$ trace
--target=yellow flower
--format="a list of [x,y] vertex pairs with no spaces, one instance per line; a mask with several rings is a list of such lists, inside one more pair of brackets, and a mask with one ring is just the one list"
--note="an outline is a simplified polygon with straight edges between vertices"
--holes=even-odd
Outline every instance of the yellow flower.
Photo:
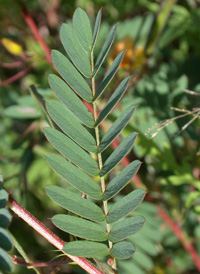
[[130,70],[138,68],[142,65],[145,59],[144,47],[142,46],[138,46],[134,47],[134,40],[127,36],[123,39],[117,42],[111,54],[109,59],[109,63],[111,63],[113,61],[120,51],[125,50],[126,50],[126,52],[122,62],[120,66],[120,68],[125,68],[126,70]]
[[23,51],[23,48],[19,44],[15,42],[10,39],[6,38],[2,38],[1,41],[1,42],[6,49],[11,53],[17,55],[21,55]]

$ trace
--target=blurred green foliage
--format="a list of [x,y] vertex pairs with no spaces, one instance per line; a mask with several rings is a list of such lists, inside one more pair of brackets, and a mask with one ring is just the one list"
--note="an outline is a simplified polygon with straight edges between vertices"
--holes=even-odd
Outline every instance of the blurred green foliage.
[[[138,175],[154,202],[161,205],[194,244],[200,255],[200,226],[199,222],[200,206],[200,146],[199,142],[200,130],[199,108],[200,100],[199,62],[200,58],[200,4],[196,1],[179,1],[171,7],[171,12],[167,17],[161,32],[155,30],[155,17],[161,6],[158,1],[140,0],[135,1],[121,0],[100,0],[90,1],[86,0],[66,1],[53,0],[49,1],[22,1],[2,0],[0,4],[0,106],[0,172],[4,178],[4,187],[24,206],[34,215],[60,236],[64,236],[47,220],[56,213],[62,213],[61,209],[51,202],[44,192],[44,187],[50,184],[62,186],[67,185],[53,173],[47,164],[44,155],[54,150],[46,141],[42,129],[49,121],[44,114],[44,99],[55,97],[47,84],[47,75],[55,70],[47,60],[44,52],[27,23],[23,10],[25,6],[37,25],[40,33],[50,48],[62,49],[58,35],[62,22],[69,21],[76,7],[84,8],[93,21],[99,8],[103,6],[103,22],[98,44],[102,45],[111,25],[119,21],[117,34],[111,55],[105,63],[103,68],[107,68],[120,50],[127,48],[127,53],[120,71],[109,87],[107,94],[111,94],[123,76],[128,73],[133,74],[132,84],[122,101],[121,107],[107,118],[114,121],[128,105],[133,104],[137,106],[131,125],[124,130],[121,138],[134,130],[141,132],[130,158],[138,157],[144,162]],[[125,262],[119,266],[123,273],[174,274],[178,273],[189,274],[198,272],[190,256],[158,214],[155,205],[147,201],[141,208],[139,213],[147,218],[147,230],[133,237],[133,242],[138,243],[138,253],[131,259],[135,262]],[[48,261],[59,255],[50,245],[22,221],[14,217],[10,226],[10,230],[31,259],[35,261]],[[66,265],[57,273],[86,273],[78,267]],[[35,273],[33,269],[17,266],[13,273]],[[146,57],[146,52],[153,36],[154,46],[151,54]],[[38,93],[30,92],[30,85],[36,86]],[[186,89],[195,91],[196,95],[185,93]],[[191,112],[196,110],[196,120],[189,124],[195,116]],[[155,216],[153,224],[148,216]],[[101,105],[108,99],[104,95]],[[185,117],[173,119],[185,113]],[[50,273],[51,269],[39,273]],[[19,255],[13,248],[12,254]]]

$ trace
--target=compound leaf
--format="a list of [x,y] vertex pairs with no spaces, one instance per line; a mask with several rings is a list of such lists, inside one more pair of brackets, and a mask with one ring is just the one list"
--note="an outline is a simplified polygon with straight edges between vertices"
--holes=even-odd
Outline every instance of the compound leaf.
[[72,113],[61,103],[56,101],[50,100],[49,99],[46,103],[47,110],[51,117],[58,126],[71,138],[82,147],[87,150],[93,152],[97,151],[96,150],[96,143],[94,138],[89,132],[86,128],[84,128]]
[[66,232],[76,236],[82,238],[93,241],[105,241],[109,238],[108,237],[107,233],[103,227],[98,224],[92,222],[87,220],[82,219],[78,217],[71,216],[63,214],[57,214],[59,215],[55,215],[52,219],[52,222],[60,229]]
[[107,200],[110,199],[118,193],[121,189],[125,187],[132,178],[137,172],[141,164],[141,162],[137,160],[135,160],[126,167],[115,177],[109,183],[103,195],[103,200]]
[[108,213],[107,220],[106,218],[107,223],[112,223],[117,221],[123,217],[127,215],[132,211],[136,209],[140,204],[144,198],[146,192],[142,189],[138,189],[133,191],[115,203],[110,209]]
[[88,127],[94,127],[94,119],[92,115],[88,110],[88,109],[79,98],[65,82],[59,77],[55,75],[51,74],[48,79],[49,79],[49,83],[51,87],[54,91],[56,95],[60,100],[80,121]]
[[78,166],[89,174],[93,176],[97,176],[99,172],[99,168],[97,163],[89,154],[73,141],[68,137],[59,131],[55,129],[49,127],[44,129],[45,134],[49,142],[65,157],[76,165]]
[[100,176],[103,176],[112,170],[126,155],[130,150],[132,147],[137,136],[137,133],[133,132],[124,140],[122,142],[108,158],[105,162],[101,171],[100,172]]
[[67,243],[62,250],[68,254],[75,256],[90,258],[94,258],[103,257],[107,256],[109,253],[109,249],[105,244],[87,241],[72,241],[74,242]]
[[145,222],[145,219],[141,216],[134,216],[136,217],[132,217],[124,219],[116,223],[112,226],[111,231],[109,235],[109,241],[113,242],[117,242],[122,241],[122,240],[127,238],[133,234],[134,234],[140,230],[143,226]]
[[90,220],[98,222],[102,222],[106,219],[105,218],[104,214],[101,208],[87,199],[82,198],[81,196],[75,193],[66,190],[60,187],[56,186],[47,186],[45,189],[48,196],[55,202],[67,210],[78,215]]
[[68,59],[62,54],[60,52],[56,50],[52,50],[51,55],[53,63],[59,73],[62,77],[75,92],[87,102],[91,102],[92,100],[92,93],[91,89],[88,84],[82,76]]
[[102,196],[100,187],[99,186],[93,179],[63,158],[59,156],[52,154],[50,154],[46,156],[48,162],[51,168],[53,169],[61,176],[65,179],[73,186],[82,192],[96,200],[101,200]]

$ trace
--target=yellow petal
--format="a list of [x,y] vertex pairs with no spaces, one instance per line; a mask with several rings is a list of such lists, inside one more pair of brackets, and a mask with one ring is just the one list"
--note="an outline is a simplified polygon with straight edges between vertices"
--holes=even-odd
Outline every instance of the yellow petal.
[[23,51],[23,48],[19,44],[15,42],[10,39],[6,38],[2,38],[1,41],[4,47],[11,53],[17,55],[21,55]]

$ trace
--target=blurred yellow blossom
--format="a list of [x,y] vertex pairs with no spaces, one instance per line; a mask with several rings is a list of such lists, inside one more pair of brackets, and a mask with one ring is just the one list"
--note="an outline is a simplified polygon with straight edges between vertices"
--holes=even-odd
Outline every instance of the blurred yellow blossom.
[[1,42],[6,49],[11,53],[17,55],[21,55],[23,51],[23,48],[21,47],[22,46],[12,40],[7,38],[3,38],[2,37]]
[[113,61],[120,51],[125,50],[126,50],[126,52],[123,60],[120,66],[120,68],[123,68],[130,71],[130,70],[138,68],[142,65],[145,59],[144,47],[142,46],[138,46],[134,47],[134,40],[127,36],[123,39],[117,42],[111,54],[109,59],[109,63],[111,63]]

